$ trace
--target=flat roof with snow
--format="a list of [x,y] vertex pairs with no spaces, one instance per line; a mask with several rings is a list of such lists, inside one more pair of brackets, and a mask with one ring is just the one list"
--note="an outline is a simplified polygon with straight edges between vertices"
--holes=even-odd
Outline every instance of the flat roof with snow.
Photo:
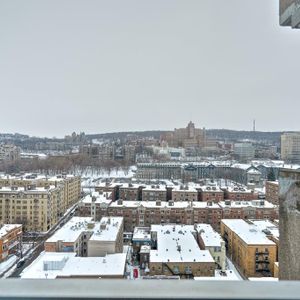
[[251,245],[275,245],[275,243],[268,238],[266,236],[258,226],[250,224],[243,220],[239,219],[223,219],[222,222],[224,224],[229,228],[243,240],[246,244]]
[[222,244],[223,240],[219,233],[218,233],[213,229],[211,225],[207,224],[196,224],[196,229],[197,231],[200,235],[203,241],[205,247],[221,247],[221,242]]
[[92,192],[92,194],[90,194],[84,197],[81,202],[84,203],[104,203],[108,204],[112,202],[111,195],[113,193],[109,192],[100,193],[98,192]]
[[61,228],[54,233],[51,237],[47,239],[46,243],[61,241],[66,242],[75,242],[84,231],[93,231],[93,229],[88,229],[88,225],[89,223],[93,223],[93,221],[92,217],[74,217],[69,221]]
[[109,254],[104,257],[75,257],[76,253],[48,252],[42,252],[37,259],[22,272],[21,277],[23,279],[54,279],[60,277],[91,277],[112,276],[123,276],[124,274],[126,263],[126,253]]
[[157,232],[157,250],[150,250],[150,263],[157,262],[214,262],[213,258],[208,250],[200,250],[200,249],[193,234],[195,231],[193,225],[151,225],[151,232]]
[[99,222],[95,224],[95,228],[93,229],[94,233],[92,235],[90,239],[90,241],[116,241],[119,233],[123,226],[123,217],[102,217],[100,222]]

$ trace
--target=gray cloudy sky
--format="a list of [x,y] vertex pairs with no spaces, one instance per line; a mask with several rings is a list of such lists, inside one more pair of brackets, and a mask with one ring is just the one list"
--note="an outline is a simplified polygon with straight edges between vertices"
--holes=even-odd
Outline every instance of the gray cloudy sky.
[[233,0],[147,0],[109,0],[105,1],[77,0],[19,0],[0,0],[0,132],[18,132],[42,136],[63,136],[75,130],[96,133],[131,130],[169,129],[185,126],[190,119],[199,127],[214,128],[251,129],[253,117],[257,120],[257,130],[299,130],[299,109],[300,31],[279,27],[278,0],[253,0],[249,1]]

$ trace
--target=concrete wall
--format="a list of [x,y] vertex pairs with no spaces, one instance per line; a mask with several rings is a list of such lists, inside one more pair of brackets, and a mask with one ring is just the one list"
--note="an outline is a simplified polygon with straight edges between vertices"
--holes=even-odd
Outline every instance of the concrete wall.
[[279,224],[280,235],[279,250],[279,280],[300,280],[300,260],[299,256],[300,250],[300,171],[285,170],[281,170],[279,180],[279,200],[280,206],[279,213],[280,217]]

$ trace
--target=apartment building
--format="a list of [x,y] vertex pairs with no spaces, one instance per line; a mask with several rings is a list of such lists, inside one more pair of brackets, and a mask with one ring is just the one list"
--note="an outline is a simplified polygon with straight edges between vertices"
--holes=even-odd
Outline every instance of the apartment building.
[[142,200],[145,201],[166,201],[167,199],[167,189],[165,185],[147,185],[146,187],[142,189]]
[[221,187],[217,186],[203,186],[199,187],[199,201],[208,201],[217,202],[224,201],[224,191],[219,188]]
[[214,230],[211,225],[207,224],[195,224],[195,228],[197,232],[198,236],[198,242],[202,250],[208,250],[213,258],[219,269],[220,268],[223,272],[225,271],[226,263],[226,253],[225,242],[222,238],[221,235]]
[[211,225],[215,230],[219,231],[220,227],[221,219],[225,217],[234,219],[235,218],[267,219],[271,220],[278,219],[278,207],[266,201],[258,200],[234,202],[229,201],[216,203],[211,202],[167,201],[141,201],[137,202],[133,201],[123,201],[121,199],[110,204],[107,210],[108,216],[119,216],[124,217],[124,230],[127,232],[133,232],[135,226],[148,227],[152,224],[166,224],[170,223],[191,225],[197,223],[206,223]]
[[233,220],[223,219],[221,223],[221,234],[226,244],[227,252],[242,274],[246,277],[259,277],[274,276],[274,266],[277,256],[277,251],[276,244],[266,236],[266,234],[258,227],[252,223],[249,223],[244,220]]
[[196,188],[187,186],[175,186],[173,187],[172,188],[172,200],[176,202],[177,201],[198,201],[198,192]]
[[197,235],[194,226],[178,225],[151,225],[151,235],[153,243],[156,247],[150,251],[149,267],[150,275],[180,276],[182,278],[190,278],[204,276],[214,277],[215,262],[208,250],[201,250],[196,240]]
[[119,198],[125,200],[134,200],[139,201],[137,200],[142,200],[142,190],[144,187],[143,185],[130,183],[122,183],[122,184],[119,188]]
[[23,225],[24,231],[46,232],[57,223],[64,208],[64,191],[62,186],[58,186],[50,185],[46,187],[37,187],[33,185],[21,187],[16,186],[4,187],[0,187],[0,218],[4,223],[11,224],[19,223]]
[[265,196],[266,200],[276,205],[279,205],[279,182],[277,181],[266,181],[265,188],[266,188],[266,192]]
[[239,201],[248,201],[258,199],[258,192],[257,194],[254,190],[250,190],[244,187],[240,187],[237,186],[233,187],[228,187],[224,189],[224,199],[228,200]]
[[20,224],[0,224],[0,263],[6,259],[10,254],[14,254],[17,252],[21,252],[22,248],[22,225]]
[[107,215],[107,211],[109,206],[112,201],[112,193],[110,192],[93,192],[93,193],[86,195],[78,204],[77,211],[76,215],[83,217],[92,217],[94,221],[98,221],[100,220],[102,216]]
[[83,257],[90,256],[104,256],[105,254],[118,253],[123,252],[123,218],[117,217],[104,217],[98,222],[94,222],[91,217],[74,217],[51,236],[45,243],[45,252],[74,252],[79,256]]
[[96,186],[95,187],[95,191],[101,193],[111,193],[111,198],[114,202],[117,199],[119,199],[119,189],[122,184],[120,183],[110,182],[112,183],[106,182],[102,182]]
[[281,159],[282,159],[287,162],[296,163],[300,163],[300,132],[295,132],[293,133],[285,133],[281,135]]
[[63,174],[52,176],[47,176],[43,174],[31,173],[20,173],[22,174],[10,175],[0,175],[0,187],[14,186],[19,187],[42,187],[47,188],[51,186],[59,187],[63,189],[63,196],[60,205],[59,213],[61,217],[67,209],[74,204],[80,199],[81,193],[81,177],[67,174]]
[[273,220],[278,219],[279,214],[278,210],[278,206],[264,200],[239,201],[233,201],[225,200],[224,202],[220,202],[219,205],[222,210],[222,219],[262,219]]

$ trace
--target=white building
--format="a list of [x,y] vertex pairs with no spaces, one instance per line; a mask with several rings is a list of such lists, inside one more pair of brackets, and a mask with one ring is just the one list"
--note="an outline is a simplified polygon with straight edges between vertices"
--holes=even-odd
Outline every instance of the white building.
[[45,243],[45,250],[48,252],[74,252],[79,256],[102,256],[106,254],[119,253],[123,251],[123,217],[103,217],[100,222],[94,222],[91,217],[74,217],[62,227],[56,231]]
[[226,263],[226,252],[225,243],[220,234],[215,231],[210,224],[195,224],[195,227],[198,233],[199,243],[202,249],[208,250],[214,259],[217,265],[221,268],[223,272],[225,271]]
[[88,257],[103,256],[106,254],[117,253],[121,253],[123,250],[123,228],[124,226],[122,217],[103,217],[101,220],[99,225],[95,226],[94,231],[91,237],[88,241]]

